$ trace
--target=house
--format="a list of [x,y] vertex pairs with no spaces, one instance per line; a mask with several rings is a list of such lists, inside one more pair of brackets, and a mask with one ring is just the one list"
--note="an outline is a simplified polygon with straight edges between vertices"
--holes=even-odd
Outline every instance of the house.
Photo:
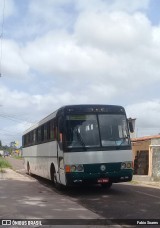
[[133,153],[134,169],[134,174],[137,175],[146,175],[150,177],[151,179],[156,180],[160,180],[160,135],[155,135],[153,136],[148,136],[137,138],[132,139],[132,149]]

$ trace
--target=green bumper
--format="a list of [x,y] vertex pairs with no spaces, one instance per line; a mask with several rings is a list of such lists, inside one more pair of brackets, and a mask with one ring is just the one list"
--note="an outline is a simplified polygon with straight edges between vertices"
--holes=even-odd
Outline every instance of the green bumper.
[[98,183],[98,180],[102,178],[108,178],[110,183],[111,182],[114,183],[132,181],[133,171],[132,169],[121,169],[121,163],[111,163],[107,164],[103,164],[104,165],[106,166],[106,170],[101,172],[100,167],[102,164],[90,164],[84,165],[84,172],[76,172],[66,173],[66,179],[67,185],[73,185],[79,183]]

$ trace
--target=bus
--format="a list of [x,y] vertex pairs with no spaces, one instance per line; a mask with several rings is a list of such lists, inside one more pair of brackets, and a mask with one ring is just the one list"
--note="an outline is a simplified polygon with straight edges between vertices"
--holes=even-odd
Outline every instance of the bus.
[[52,181],[56,187],[64,185],[65,186],[73,186],[79,184],[99,184],[104,187],[110,188],[113,183],[132,181],[133,171],[133,167],[131,146],[130,133],[133,129],[126,116],[125,110],[122,106],[112,105],[95,105],[90,104],[86,105],[70,105],[59,108],[59,109],[46,117],[24,132],[22,139],[24,163],[27,174],[34,174],[48,179]]

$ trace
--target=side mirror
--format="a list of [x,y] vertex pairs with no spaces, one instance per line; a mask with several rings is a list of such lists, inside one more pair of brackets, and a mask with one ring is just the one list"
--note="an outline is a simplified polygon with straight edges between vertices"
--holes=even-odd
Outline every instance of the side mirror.
[[132,134],[134,131],[132,122],[129,122],[129,129]]
[[134,131],[133,120],[135,123],[135,119],[129,118],[128,121],[129,129],[132,134]]

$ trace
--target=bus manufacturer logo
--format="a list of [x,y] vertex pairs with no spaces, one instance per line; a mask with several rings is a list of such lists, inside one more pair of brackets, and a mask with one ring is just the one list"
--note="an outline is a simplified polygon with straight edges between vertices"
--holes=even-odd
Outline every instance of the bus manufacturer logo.
[[100,167],[101,171],[105,171],[106,170],[106,166],[105,165],[101,165]]

